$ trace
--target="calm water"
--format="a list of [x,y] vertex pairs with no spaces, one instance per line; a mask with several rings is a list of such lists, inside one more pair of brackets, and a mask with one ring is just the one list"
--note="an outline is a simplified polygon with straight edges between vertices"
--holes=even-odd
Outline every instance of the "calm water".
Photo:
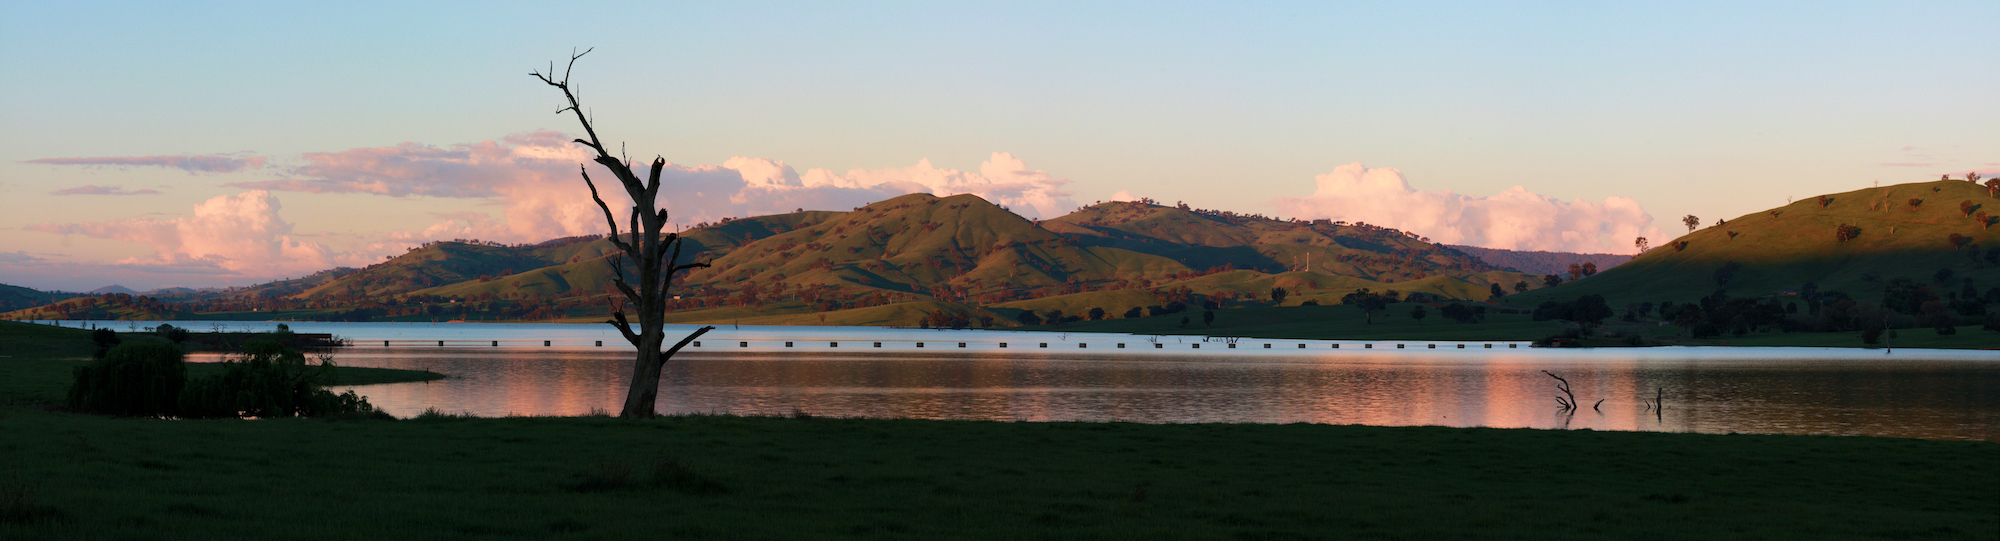
[[[1988,351],[1896,351],[1800,348],[1675,348],[1552,350],[1483,343],[1392,342],[1241,340],[1233,350],[1224,342],[1166,336],[1157,348],[1143,336],[847,328],[723,326],[670,362],[661,391],[661,411],[789,414],[795,409],[818,415],[947,419],[1295,423],[1571,428],[1618,430],[1863,435],[2000,441],[2000,353]],[[351,387],[394,415],[409,416],[428,408],[482,415],[571,415],[619,408],[630,369],[630,349],[605,326],[454,324],[296,324],[297,332],[333,332],[358,343],[336,354],[341,365],[432,369],[452,377],[438,382]],[[1566,416],[1555,407],[1556,384],[1543,370],[1568,378],[1584,407]],[[1663,412],[1648,407],[1656,392],[1665,394]],[[230,323],[231,331],[274,323]]]

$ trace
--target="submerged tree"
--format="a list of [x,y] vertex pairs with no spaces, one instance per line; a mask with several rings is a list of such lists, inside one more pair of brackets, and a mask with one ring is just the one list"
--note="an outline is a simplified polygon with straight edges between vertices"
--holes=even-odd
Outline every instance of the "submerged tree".
[[[674,276],[681,271],[709,266],[704,262],[678,263],[683,240],[677,234],[664,232],[668,219],[668,210],[656,206],[665,159],[656,156],[646,180],[642,181],[632,169],[630,160],[611,156],[581,106],[568,79],[575,61],[592,50],[572,55],[560,81],[553,79],[552,63],[548,74],[531,72],[539,80],[562,91],[567,104],[555,113],[573,113],[589,139],[573,140],[595,152],[594,161],[610,171],[617,178],[631,200],[628,237],[621,237],[614,213],[601,198],[584,165],[579,170],[595,202],[602,210],[610,230],[607,239],[622,252],[624,258],[610,258],[614,285],[638,312],[638,329],[636,333],[621,307],[614,310],[611,324],[638,350],[625,403],[619,416],[623,418],[654,418],[660,379],[664,363],[691,342],[715,327],[701,326],[670,348],[662,350],[665,340],[664,322],[669,289]],[[626,281],[625,259],[636,265],[636,287]]]

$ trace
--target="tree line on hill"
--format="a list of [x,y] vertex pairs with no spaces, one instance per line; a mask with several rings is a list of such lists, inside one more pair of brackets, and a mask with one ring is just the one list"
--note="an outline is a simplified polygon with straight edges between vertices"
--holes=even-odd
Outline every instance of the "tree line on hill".
[[1864,276],[1864,283],[1880,284],[1881,302],[1866,302],[1844,291],[1822,289],[1812,281],[1776,296],[1749,298],[1731,296],[1728,287],[1743,266],[1734,262],[1725,262],[1710,273],[1718,289],[1694,301],[1677,303],[1672,301],[1631,303],[1619,311],[1608,305],[1602,295],[1586,295],[1567,301],[1545,301],[1532,312],[1535,320],[1564,320],[1579,323],[1581,336],[1588,336],[1615,315],[1630,323],[1649,318],[1681,327],[1689,338],[1702,338],[1745,335],[1755,332],[1861,332],[1860,339],[1867,344],[1879,344],[1885,331],[1929,328],[1939,335],[1955,335],[1958,327],[1977,322],[1988,331],[2000,331],[2000,311],[1990,307],[2000,303],[2000,286],[1981,291],[1971,277],[1960,276],[1950,268],[1938,269],[1927,278]]

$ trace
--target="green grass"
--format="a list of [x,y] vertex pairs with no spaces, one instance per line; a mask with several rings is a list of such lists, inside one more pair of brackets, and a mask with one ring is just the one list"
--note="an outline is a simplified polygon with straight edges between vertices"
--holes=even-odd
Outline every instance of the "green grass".
[[[0,539],[606,539],[629,538],[808,539],[1989,539],[2000,525],[2000,493],[1990,490],[2000,469],[2000,444],[1852,437],[1718,435],[1362,426],[983,422],[698,416],[632,421],[598,417],[481,419],[443,416],[400,421],[303,419],[172,421],[78,415],[34,407],[0,407]],[[25,380],[53,380],[68,371],[55,358],[0,358],[0,404],[17,402]],[[9,348],[31,331],[0,326]]]
[[730,539],[1074,539],[1511,538],[1560,539],[1986,539],[1995,529],[2000,496],[1991,491],[2000,445],[1891,439],[1295,425],[1166,425],[693,417],[634,422],[605,418],[440,419],[429,421],[152,421],[11,409],[0,418],[1,480],[28,494],[32,521],[4,525],[6,537],[49,539],[370,538],[483,539],[725,538]]

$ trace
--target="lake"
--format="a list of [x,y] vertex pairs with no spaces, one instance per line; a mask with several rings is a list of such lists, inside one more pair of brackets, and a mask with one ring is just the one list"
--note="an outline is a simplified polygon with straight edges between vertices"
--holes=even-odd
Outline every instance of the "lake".
[[[1838,348],[1678,348],[1544,349],[1508,342],[1225,340],[1191,337],[830,327],[719,327],[668,364],[658,406],[663,413],[715,413],[987,420],[1366,424],[1384,426],[1432,425],[1686,432],[1857,435],[2000,441],[2000,352],[1948,350],[1865,350]],[[335,355],[341,365],[430,369],[451,376],[444,381],[350,387],[392,414],[408,417],[429,408],[484,416],[585,414],[596,408],[616,413],[629,377],[632,349],[604,325],[288,322],[296,332],[328,332],[355,341]],[[1582,407],[1566,414],[1556,406],[1557,381],[1542,371],[1566,377]],[[230,322],[227,330],[266,330],[276,323]],[[154,323],[96,322],[122,331]],[[173,323],[199,331],[211,330],[208,322]]]

